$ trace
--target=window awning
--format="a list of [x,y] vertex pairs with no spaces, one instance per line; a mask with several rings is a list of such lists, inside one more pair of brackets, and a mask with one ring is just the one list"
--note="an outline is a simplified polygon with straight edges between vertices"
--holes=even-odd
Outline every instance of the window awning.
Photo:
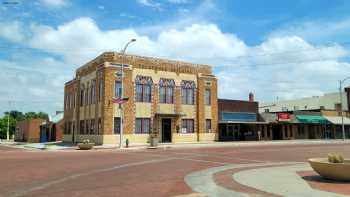
[[[342,123],[342,117],[340,116],[324,116],[327,120],[333,124],[337,125],[341,125]],[[346,125],[350,125],[350,118],[344,117],[344,124]]]
[[220,124],[268,124],[267,122],[263,122],[253,121],[255,122],[247,121],[219,121]]
[[257,121],[257,117],[256,113],[242,112],[229,112],[223,111],[225,112],[221,112],[221,120],[224,121],[229,121],[246,122],[255,122]]
[[322,124],[327,124],[328,122],[328,120],[322,116],[318,115],[296,115],[297,120],[301,123],[305,123]]

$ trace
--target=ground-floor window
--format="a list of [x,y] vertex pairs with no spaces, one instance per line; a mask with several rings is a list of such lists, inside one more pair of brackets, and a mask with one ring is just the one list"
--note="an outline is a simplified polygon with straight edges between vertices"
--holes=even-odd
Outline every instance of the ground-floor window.
[[150,131],[150,118],[136,118],[135,123],[136,123],[135,126],[135,133],[138,134],[149,133]]
[[194,120],[192,119],[182,119],[182,133],[193,133],[194,131]]
[[210,133],[212,128],[210,127],[212,127],[211,124],[211,119],[206,119],[206,132],[209,133]]
[[114,117],[114,134],[120,134],[120,123],[121,121],[120,117]]

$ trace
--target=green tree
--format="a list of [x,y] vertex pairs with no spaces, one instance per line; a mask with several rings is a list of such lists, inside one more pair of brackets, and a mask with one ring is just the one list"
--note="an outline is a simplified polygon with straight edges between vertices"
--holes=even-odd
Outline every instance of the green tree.
[[1,118],[0,119],[0,138],[1,138],[5,139],[7,135],[8,121],[8,116],[9,118],[9,130],[10,136],[14,134],[15,132],[16,127],[16,123],[17,121],[13,117],[6,115]]
[[27,120],[37,118],[37,114],[34,112],[26,112],[25,115],[25,119]]
[[37,114],[37,118],[39,118],[47,120],[48,118],[48,114],[44,112],[38,112]]

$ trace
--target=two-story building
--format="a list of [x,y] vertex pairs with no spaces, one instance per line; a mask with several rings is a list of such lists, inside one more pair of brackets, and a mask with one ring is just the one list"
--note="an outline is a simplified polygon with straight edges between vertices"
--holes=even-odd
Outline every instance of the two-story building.
[[[160,142],[182,142],[213,141],[218,139],[217,130],[217,80],[212,71],[211,66],[194,64],[177,61],[132,55],[123,56],[118,53],[106,52],[76,70],[75,78],[65,84],[64,111],[65,126],[63,141],[74,142],[79,142],[85,139],[89,139],[97,144],[118,144],[119,140],[121,115],[119,105],[114,102],[116,98],[121,97],[122,79],[124,90],[124,97],[128,101],[122,105],[124,111],[123,120],[123,129],[124,139],[128,139],[130,143],[147,143],[151,133],[159,136]],[[122,78],[122,63],[124,76]]]

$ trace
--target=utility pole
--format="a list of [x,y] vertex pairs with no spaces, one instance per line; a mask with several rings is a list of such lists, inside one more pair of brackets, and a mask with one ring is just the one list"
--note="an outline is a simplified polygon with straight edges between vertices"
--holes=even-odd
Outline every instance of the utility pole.
[[[121,70],[121,99],[124,99],[124,65],[124,60],[126,57],[126,50],[129,44],[136,41],[136,39],[131,39],[125,46],[123,50],[122,49]],[[119,148],[122,149],[123,147],[123,118],[124,120],[123,108],[122,104],[119,104],[120,116],[120,139]]]
[[7,142],[9,142],[10,134],[9,130],[10,128],[10,113],[11,101],[8,102],[9,106],[9,109],[7,117]]

